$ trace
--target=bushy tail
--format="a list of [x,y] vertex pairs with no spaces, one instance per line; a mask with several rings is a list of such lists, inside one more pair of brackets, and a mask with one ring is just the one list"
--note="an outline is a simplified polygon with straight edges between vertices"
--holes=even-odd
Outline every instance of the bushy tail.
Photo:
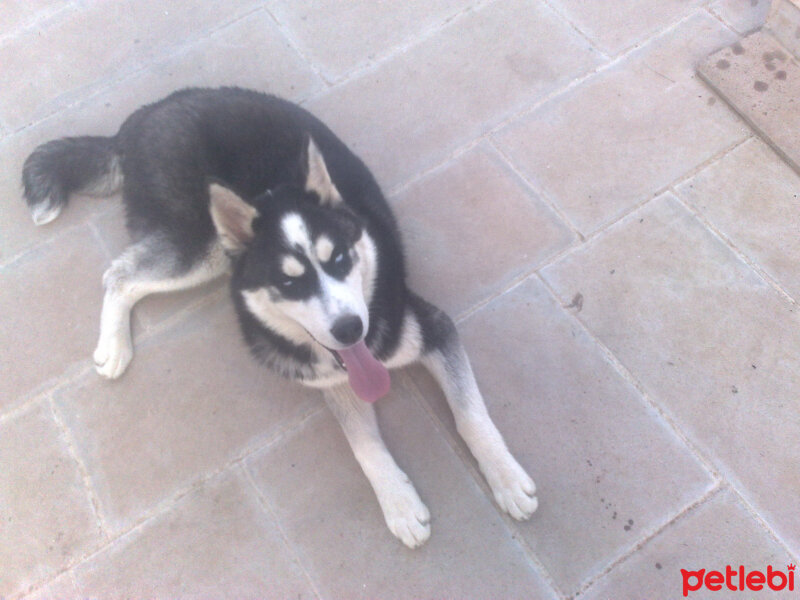
[[113,138],[103,137],[71,137],[51,141],[41,145],[27,158],[23,170],[24,194],[35,225],[42,225],[54,220],[68,202],[70,194],[77,192],[97,196],[109,196],[119,190],[122,182],[122,174]]

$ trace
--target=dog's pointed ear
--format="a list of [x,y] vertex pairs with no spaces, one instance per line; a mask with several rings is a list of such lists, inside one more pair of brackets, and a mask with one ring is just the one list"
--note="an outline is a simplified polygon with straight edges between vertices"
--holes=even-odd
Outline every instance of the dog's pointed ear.
[[309,134],[304,150],[304,171],[306,175],[305,186],[305,190],[316,193],[320,199],[322,205],[335,206],[342,202],[341,195],[331,179],[322,154],[311,136]]
[[256,208],[246,202],[232,190],[216,181],[211,181],[209,185],[210,211],[213,222],[225,250],[232,254],[240,254],[254,237],[253,222],[259,214]]

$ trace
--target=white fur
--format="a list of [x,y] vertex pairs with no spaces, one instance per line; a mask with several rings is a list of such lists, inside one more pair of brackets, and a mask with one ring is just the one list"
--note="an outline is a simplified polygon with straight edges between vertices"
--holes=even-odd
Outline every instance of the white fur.
[[347,385],[326,390],[325,395],[326,402],[339,422],[357,460],[373,488],[382,510],[387,525],[391,532],[410,548],[415,548],[423,544],[430,536],[430,513],[407,476],[397,465],[383,442],[378,427],[373,406],[360,400]]
[[130,313],[135,303],[148,294],[180,290],[196,286],[221,276],[229,266],[229,262],[220,243],[214,243],[203,260],[188,272],[176,277],[171,277],[141,268],[142,258],[157,251],[157,241],[146,239],[128,248],[121,256],[116,259],[105,273],[103,279],[105,290],[101,319],[100,335],[93,357],[97,372],[106,378],[114,379],[123,374],[133,356],[130,326]]
[[334,247],[333,242],[325,235],[321,235],[316,242],[314,248],[317,259],[322,263],[327,263],[331,258]]
[[[331,329],[336,320],[345,315],[357,315],[362,321],[365,333],[369,328],[369,315],[368,308],[372,295],[377,261],[374,244],[365,232],[354,247],[356,264],[345,279],[341,281],[327,274],[322,267],[317,248],[320,244],[319,238],[313,246],[306,224],[299,213],[288,213],[281,221],[282,233],[290,244],[304,251],[319,280],[321,293],[307,300],[273,299],[280,294],[275,290],[264,289],[244,291],[243,296],[247,307],[264,325],[297,344],[309,343],[311,339],[329,349],[336,350],[344,348],[331,334]],[[285,258],[283,264],[284,271],[289,275]]]
[[219,235],[219,241],[226,250],[234,254],[241,253],[253,237],[252,222],[259,214],[254,207],[245,202],[231,190],[217,183],[213,183],[209,186],[210,210],[212,220]]
[[358,269],[353,269],[345,281],[339,281],[317,268],[321,290],[321,294],[306,300],[283,300],[276,302],[272,300],[270,291],[264,288],[242,292],[248,309],[268,327],[287,338],[298,343],[308,343],[310,337],[329,349],[337,350],[344,347],[332,335],[330,331],[337,319],[345,315],[356,315],[361,318],[366,332],[369,324],[369,317],[366,303],[361,292],[361,276]]
[[53,221],[60,215],[63,205],[53,205],[49,199],[48,199],[31,207],[30,210],[32,219],[36,226],[41,226]]
[[361,283],[363,296],[366,304],[369,305],[372,299],[374,292],[375,280],[377,276],[378,266],[378,253],[374,242],[368,233],[364,231],[360,239],[355,243],[354,248],[357,254],[359,261],[358,267],[361,274]]
[[508,450],[502,437],[489,415],[463,348],[459,345],[448,357],[438,350],[426,356],[423,361],[442,388],[455,419],[457,429],[477,461],[493,493],[496,502],[502,509],[516,519],[521,520],[528,519],[538,507],[535,484]]
[[311,255],[311,239],[305,222],[299,213],[287,213],[281,221],[281,229],[286,240],[290,246],[299,248],[307,255]]
[[400,341],[395,352],[386,363],[387,368],[401,368],[417,361],[422,353],[423,345],[423,340],[420,326],[415,316],[411,310],[406,310],[402,326]]
[[335,205],[341,203],[342,199],[338,190],[332,182],[323,157],[312,138],[309,138],[309,142],[307,150],[308,160],[308,171],[305,189],[316,193],[320,198],[323,204]]
[[298,259],[293,256],[288,255],[283,258],[281,266],[283,273],[289,277],[301,277],[305,272],[305,267]]

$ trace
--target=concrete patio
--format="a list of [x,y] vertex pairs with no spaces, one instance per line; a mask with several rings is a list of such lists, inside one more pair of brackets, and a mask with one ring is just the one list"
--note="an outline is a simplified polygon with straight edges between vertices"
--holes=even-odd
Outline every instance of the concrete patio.
[[[0,598],[514,598],[669,599],[682,597],[682,570],[782,569],[800,560],[800,177],[696,76],[696,64],[764,22],[767,0],[620,0],[506,0],[351,1],[321,0],[171,0],[3,0],[0,8]],[[136,355],[126,375],[112,383],[96,376],[91,361],[99,323],[102,272],[126,244],[120,199],[76,199],[56,222],[36,229],[21,199],[22,161],[39,142],[66,135],[112,135],[130,111],[183,86],[239,85],[276,93],[301,103],[326,121],[370,165],[395,208],[404,234],[412,286],[456,317],[491,413],[510,447],[538,484],[539,511],[520,524],[498,510],[431,377],[417,368],[393,375],[393,393],[377,404],[387,444],[432,512],[432,537],[423,548],[409,551],[388,532],[372,492],[320,396],[279,379],[252,362],[241,341],[224,281],[190,292],[146,299],[134,310]],[[711,592],[705,588],[692,598],[797,598],[796,592]]]

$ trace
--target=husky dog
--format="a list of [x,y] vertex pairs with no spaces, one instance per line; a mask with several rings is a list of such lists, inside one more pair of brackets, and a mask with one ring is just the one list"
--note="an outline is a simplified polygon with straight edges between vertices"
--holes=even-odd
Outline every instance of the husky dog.
[[377,496],[389,530],[410,548],[420,546],[430,535],[429,512],[382,442],[371,403],[389,390],[389,370],[422,361],[443,388],[459,432],[474,455],[500,507],[517,519],[527,519],[537,507],[534,483],[510,453],[489,415],[451,318],[406,288],[404,261],[397,224],[378,185],[365,165],[322,122],[300,107],[276,97],[236,88],[182,90],[131,114],[114,137],[72,137],[40,145],[25,162],[23,177],[25,197],[37,226],[55,220],[72,193],[110,195],[121,189],[132,243],[106,270],[99,340],[93,356],[99,375],[113,379],[122,375],[133,356],[129,317],[134,304],[146,295],[193,287],[232,270],[230,285],[243,336],[256,358],[282,375],[321,390]]

